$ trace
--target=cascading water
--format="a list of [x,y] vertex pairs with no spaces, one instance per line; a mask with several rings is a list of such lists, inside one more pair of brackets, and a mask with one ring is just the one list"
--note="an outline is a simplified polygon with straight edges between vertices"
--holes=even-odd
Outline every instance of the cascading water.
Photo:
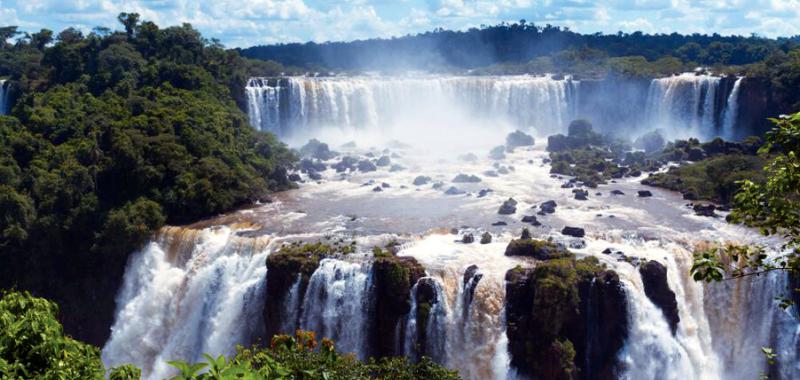
[[162,230],[157,239],[130,258],[117,302],[118,308],[111,336],[103,349],[102,356],[106,365],[134,364],[143,370],[143,378],[156,380],[171,377],[175,370],[166,363],[175,359],[201,361],[203,352],[214,355],[232,353],[237,344],[249,344],[263,327],[262,314],[264,295],[265,258],[270,249],[269,238],[248,239],[237,237],[229,227],[218,227],[201,230],[189,230],[175,227]]
[[648,94],[646,114],[646,128],[651,129],[660,129],[667,139],[694,137],[709,139],[718,135],[719,117],[724,106],[720,99],[720,77],[708,75],[698,75],[691,73],[685,73],[680,75],[652,80]]
[[508,121],[518,128],[531,128],[540,133],[561,132],[575,116],[579,83],[569,78],[557,79],[550,77],[518,76],[499,77],[426,77],[422,78],[402,77],[294,77],[277,79],[253,78],[246,84],[251,125],[258,129],[272,132],[285,137],[326,127],[349,129],[385,129],[410,125],[409,121],[418,122],[426,118],[434,119],[437,113],[468,113],[470,117]]
[[739,105],[739,98],[740,86],[744,78],[739,76],[735,81],[732,89],[727,99],[722,118],[722,134],[723,138],[730,139],[736,137],[736,132],[735,128],[738,115]]
[[[160,379],[174,372],[165,363],[169,360],[202,361],[201,354],[233,354],[235,344],[248,344],[264,336],[264,328],[290,332],[299,327],[333,339],[338,349],[365,358],[375,351],[376,268],[367,252],[324,259],[310,276],[286,276],[276,324],[265,327],[264,311],[268,301],[266,258],[284,240],[354,239],[364,251],[397,238],[397,256],[415,259],[426,271],[410,291],[410,312],[380,332],[396,331],[394,345],[387,349],[414,359],[422,352],[470,379],[516,378],[510,363],[505,273],[518,266],[528,268],[538,265],[533,259],[505,256],[505,248],[524,226],[536,237],[572,245],[578,256],[593,256],[619,275],[628,312],[628,334],[618,358],[624,368],[617,376],[628,379],[748,379],[768,371],[773,379],[798,379],[798,324],[795,312],[779,310],[772,298],[785,292],[786,279],[777,275],[705,286],[691,280],[692,249],[698,241],[762,242],[752,230],[726,224],[721,218],[700,218],[687,209],[679,195],[652,188],[652,198],[634,197],[641,184],[621,180],[597,189],[604,195],[617,188],[629,196],[594,196],[579,202],[551,176],[542,143],[530,149],[518,148],[499,163],[482,155],[468,163],[451,157],[431,159],[422,148],[386,146],[346,152],[363,160],[385,154],[406,170],[335,173],[334,168],[320,171],[322,179],[300,183],[300,189],[277,195],[272,203],[211,219],[198,229],[168,227],[128,262],[111,336],[103,350],[103,361],[110,366],[131,362],[142,368],[146,379]],[[501,109],[509,119],[522,105],[511,98],[539,99],[570,82],[548,78],[514,77],[507,79],[459,77],[423,81],[411,78],[298,78],[252,81],[247,94],[261,123],[287,133],[331,123],[342,128],[377,128],[408,109],[396,105],[452,96],[460,105],[482,110]],[[668,287],[674,292],[680,319],[674,334],[662,310],[646,294],[637,262],[602,253],[608,246],[642,260],[655,260],[666,266]],[[468,194],[451,196],[433,186],[411,186],[416,176],[425,174],[442,183],[460,173],[475,173],[483,177],[478,184],[453,183]],[[668,97],[689,96],[686,102],[703,109],[713,80],[692,78],[689,85],[673,84]],[[557,213],[539,217],[541,227],[520,223],[520,217],[534,212],[531,207],[551,198],[559,203]],[[458,234],[492,232],[489,244],[466,243],[448,231],[454,226],[462,226]],[[586,227],[587,236],[578,243],[558,233],[565,225]],[[779,354],[780,365],[769,369],[760,353],[761,346],[773,346]],[[512,196],[519,202],[515,216],[497,215],[498,204]],[[503,131],[491,130],[496,136],[485,140],[475,153],[486,152],[505,138]],[[599,319],[588,327],[588,345],[603,326]],[[507,167],[506,175],[480,175],[497,164]],[[722,118],[735,110],[735,83]],[[589,303],[588,313],[600,315],[601,302]],[[564,87],[567,108],[578,93]],[[568,120],[553,113],[534,117]],[[427,315],[424,330],[417,315]],[[422,305],[423,285],[428,305]],[[494,191],[475,196],[486,187]],[[415,96],[429,90],[433,95]]]
[[8,96],[9,88],[8,81],[4,79],[0,79],[0,116],[8,113],[9,94]]
[[302,329],[315,332],[321,336],[333,339],[340,351],[354,353],[363,359],[367,357],[367,339],[366,328],[370,310],[371,266],[368,261],[360,262],[351,262],[333,259],[324,259],[311,277],[304,299],[300,325]]

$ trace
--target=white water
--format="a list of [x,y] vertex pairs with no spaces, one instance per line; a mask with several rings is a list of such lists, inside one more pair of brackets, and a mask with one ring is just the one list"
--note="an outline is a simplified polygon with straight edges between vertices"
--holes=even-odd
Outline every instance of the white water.
[[739,98],[740,87],[743,77],[739,77],[735,82],[733,87],[727,99],[725,108],[722,119],[722,137],[729,139],[736,137],[736,132],[735,128],[736,122],[738,116],[739,104],[738,102]]
[[450,134],[457,133],[466,119],[483,119],[497,124],[502,121],[516,128],[530,128],[542,134],[562,131],[575,116],[579,83],[570,79],[556,80],[549,77],[519,76],[487,77],[327,77],[321,78],[299,77],[284,78],[279,82],[287,88],[281,87],[276,80],[267,81],[263,78],[253,78],[246,84],[251,124],[258,129],[273,132],[282,137],[307,136],[327,127],[334,127],[341,131],[362,133],[369,130],[382,133],[389,131],[402,135],[409,128],[424,132],[419,125],[448,130]]
[[721,77],[706,75],[698,75],[691,73],[685,73],[680,75],[652,80],[648,95],[646,114],[647,127],[651,129],[659,129],[667,140],[678,138],[696,137],[702,140],[709,139],[717,135],[717,122],[716,118],[720,113],[716,100]]
[[311,277],[304,299],[303,312],[301,319],[301,326],[304,330],[316,332],[319,336],[331,338],[336,342],[337,349],[343,352],[349,352],[356,353],[362,359],[366,359],[367,335],[367,329],[370,312],[371,265],[368,261],[360,262],[350,262],[333,259],[324,259]]
[[[514,369],[509,367],[504,317],[504,273],[517,265],[533,266],[529,260],[504,256],[505,247],[523,225],[518,219],[533,212],[530,207],[551,198],[559,202],[556,214],[539,218],[543,226],[530,229],[536,238],[552,238],[565,243],[575,241],[558,233],[564,225],[586,227],[586,248],[574,249],[578,254],[595,256],[619,274],[628,295],[631,331],[620,360],[628,365],[623,379],[751,379],[766,369],[760,346],[774,346],[782,359],[780,379],[800,378],[797,356],[798,324],[795,316],[777,309],[773,297],[785,292],[785,282],[776,277],[704,286],[688,277],[693,247],[706,241],[756,243],[775,248],[780,242],[760,238],[757,233],[716,219],[695,216],[678,194],[651,188],[653,198],[637,198],[638,178],[600,186],[601,197],[592,192],[589,201],[576,201],[559,179],[550,177],[543,144],[509,153],[502,165],[515,168],[505,175],[486,177],[482,173],[493,165],[485,156],[491,147],[503,141],[505,130],[490,129],[486,138],[474,139],[477,162],[465,162],[435,155],[424,149],[379,145],[371,149],[331,147],[349,154],[381,153],[386,146],[398,155],[391,160],[407,167],[407,171],[339,174],[328,168],[320,181],[305,181],[298,190],[277,195],[273,203],[224,215],[205,224],[219,227],[169,228],[130,260],[118,299],[118,311],[111,338],[102,351],[107,365],[131,362],[143,368],[146,379],[159,379],[169,373],[165,360],[199,360],[200,353],[231,353],[236,343],[246,344],[261,331],[266,257],[282,240],[355,239],[362,251],[394,239],[402,241],[398,255],[415,257],[440,287],[428,329],[428,352],[467,379],[512,379]],[[300,326],[335,340],[338,348],[364,357],[370,352],[366,337],[369,322],[371,274],[368,255],[358,254],[324,262],[312,276],[305,294],[300,294],[299,280],[294,282],[285,303],[284,332]],[[667,267],[669,287],[676,293],[681,321],[674,337],[660,311],[645,295],[637,268],[600,252],[608,246],[643,259],[657,260]],[[429,186],[411,186],[416,175],[425,175],[467,191],[467,195],[451,196]],[[482,275],[471,304],[464,300],[463,272],[474,263]],[[447,233],[452,226],[479,236],[489,230],[494,238],[491,244],[461,244],[459,235]],[[519,203],[515,216],[497,216],[498,205],[512,195]],[[477,174],[483,181],[477,184],[449,184],[457,173]],[[371,180],[392,185],[378,193],[361,183]],[[411,353],[414,342],[398,341],[398,352]],[[409,333],[417,322],[408,317],[401,322]],[[492,188],[491,194],[478,199],[477,189]],[[625,196],[608,196],[611,189],[624,190]],[[498,219],[509,223],[504,227],[489,226]],[[253,232],[245,237],[236,232]]]
[[8,93],[9,86],[7,85],[8,81],[0,78],[0,115],[8,114],[8,104],[9,100]]

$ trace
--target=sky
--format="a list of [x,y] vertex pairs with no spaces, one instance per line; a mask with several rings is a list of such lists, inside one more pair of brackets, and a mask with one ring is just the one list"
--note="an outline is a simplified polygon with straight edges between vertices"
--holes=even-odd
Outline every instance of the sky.
[[347,41],[366,38],[399,36],[441,28],[458,30],[524,19],[528,22],[565,26],[582,33],[608,33],[641,31],[649,33],[709,33],[749,35],[753,33],[769,37],[800,35],[800,0],[614,0],[602,1],[568,0],[336,0],[227,0],[205,1],[173,0],[0,0],[0,25],[16,25],[25,31],[37,31],[43,27],[57,31],[73,26],[87,32],[97,25],[120,30],[115,16],[121,12],[135,12],[163,27],[189,22],[210,38],[216,38],[229,47],[244,47],[266,44],[313,41]]

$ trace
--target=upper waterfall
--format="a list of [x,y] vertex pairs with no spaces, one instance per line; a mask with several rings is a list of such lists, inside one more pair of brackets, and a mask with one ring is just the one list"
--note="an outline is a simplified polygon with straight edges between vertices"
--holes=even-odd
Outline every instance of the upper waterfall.
[[8,108],[9,95],[8,97],[9,88],[8,81],[4,79],[0,79],[0,116],[8,113]]
[[437,127],[447,128],[447,124],[462,124],[476,120],[501,120],[516,128],[530,128],[539,133],[560,132],[576,115],[579,82],[566,78],[526,76],[478,77],[459,76],[439,77],[358,77],[294,77],[277,79],[251,78],[246,87],[250,122],[256,128],[285,137],[328,127],[364,130],[399,128],[435,122]]
[[[646,119],[647,127],[660,129],[669,138],[681,138],[696,137],[702,140],[709,139],[720,135],[724,138],[731,139],[731,135],[725,135],[720,131],[723,121],[721,116],[730,100],[721,85],[722,77],[707,75],[697,75],[693,73],[684,74],[651,80],[646,107]],[[737,96],[732,94],[734,102]]]

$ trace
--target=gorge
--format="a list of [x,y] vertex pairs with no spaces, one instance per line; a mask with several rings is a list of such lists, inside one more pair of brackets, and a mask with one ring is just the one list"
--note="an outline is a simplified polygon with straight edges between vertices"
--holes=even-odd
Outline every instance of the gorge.
[[[689,73],[650,81],[588,81],[556,76],[311,77],[251,78],[246,88],[249,120],[254,128],[272,132],[298,146],[314,136],[331,144],[332,152],[317,149],[291,172],[300,180],[299,188],[280,193],[261,204],[185,226],[165,227],[128,261],[111,336],[101,352],[106,365],[132,363],[142,369],[144,379],[160,379],[173,373],[168,360],[202,361],[202,353],[230,354],[238,343],[245,345],[299,328],[333,339],[341,350],[365,359],[374,356],[428,356],[470,379],[522,379],[549,373],[550,355],[571,351],[579,379],[753,379],[766,372],[774,379],[800,378],[800,326],[794,309],[781,310],[773,299],[788,289],[786,276],[778,273],[705,285],[689,277],[694,249],[717,242],[759,243],[778,253],[782,242],[718,218],[698,217],[675,192],[650,188],[652,197],[637,197],[640,178],[626,177],[592,190],[587,200],[575,199],[561,177],[551,175],[545,136],[564,131],[572,119],[599,115],[593,122],[600,131],[631,139],[657,128],[666,138],[739,139],[758,127],[747,123],[759,111],[740,101],[748,79]],[[535,144],[500,150],[502,156],[488,154],[517,128],[535,136]],[[547,241],[573,253],[578,258],[554,256],[525,241]],[[346,247],[324,254],[297,248],[300,242]],[[783,360],[768,367],[760,347],[772,346]],[[585,237],[571,237],[560,232],[569,225],[585,229]],[[513,197],[514,213],[498,215],[498,206]],[[466,239],[489,233],[489,242]],[[456,180],[460,174],[475,175],[477,180]],[[549,213],[543,204],[552,200],[558,205]],[[535,240],[519,239],[524,227]],[[532,215],[539,225],[521,220]]]

